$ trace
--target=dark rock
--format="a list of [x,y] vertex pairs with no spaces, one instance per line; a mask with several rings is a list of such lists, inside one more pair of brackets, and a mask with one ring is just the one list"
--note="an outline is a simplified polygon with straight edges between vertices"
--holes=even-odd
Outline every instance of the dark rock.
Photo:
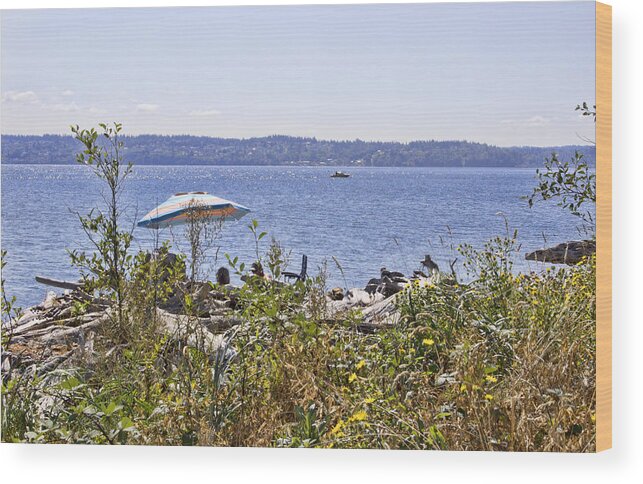
[[387,298],[403,290],[405,285],[409,280],[403,280],[406,282],[398,282],[391,279],[387,277],[383,277],[381,283],[377,288],[376,292],[383,294],[384,297]]
[[380,274],[382,279],[387,278],[393,279],[398,278],[404,278],[405,276],[403,273],[394,271],[389,271],[384,267],[383,266],[380,270]]
[[409,281],[409,279],[404,276],[396,276],[392,278],[392,282],[400,284],[407,284]]
[[217,272],[216,274],[216,278],[217,284],[222,285],[226,285],[230,284],[230,275],[229,270],[225,267],[220,267]]
[[373,278],[368,281],[368,282],[364,290],[368,293],[370,294],[374,294],[377,290],[378,287],[381,283],[381,279],[377,278]]
[[173,276],[179,280],[186,280],[186,270],[184,261],[180,261],[177,254],[170,252],[164,254],[160,251],[156,251],[151,255],[155,260],[159,260],[159,264],[161,268],[160,278],[160,282],[164,282],[168,280]]
[[554,247],[534,251],[525,255],[525,259],[541,262],[572,265],[578,264],[583,258],[591,255],[596,252],[596,242],[593,240],[585,240],[583,241],[572,241],[559,244]]
[[328,293],[329,298],[334,301],[341,301],[344,297],[344,293],[343,289],[339,287],[334,287],[336,288],[331,289]]

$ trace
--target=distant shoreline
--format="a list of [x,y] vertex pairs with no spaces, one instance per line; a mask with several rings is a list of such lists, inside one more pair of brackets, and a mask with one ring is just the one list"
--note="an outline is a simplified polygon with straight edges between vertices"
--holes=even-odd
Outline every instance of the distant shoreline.
[[[318,140],[313,138],[281,136],[241,139],[185,136],[140,135],[121,137],[125,147],[124,158],[136,165],[229,166],[288,166],[369,167],[538,167],[543,165],[545,159],[556,152],[561,160],[570,160],[577,151],[583,153],[586,162],[591,166],[595,164],[595,147],[591,145],[576,145],[541,147],[526,146],[510,147],[500,147],[482,143],[463,141],[415,141],[406,143],[396,142]],[[1,161],[8,164],[73,164],[77,152],[81,150],[79,143],[71,136],[53,135],[32,136],[27,135],[1,135]]]

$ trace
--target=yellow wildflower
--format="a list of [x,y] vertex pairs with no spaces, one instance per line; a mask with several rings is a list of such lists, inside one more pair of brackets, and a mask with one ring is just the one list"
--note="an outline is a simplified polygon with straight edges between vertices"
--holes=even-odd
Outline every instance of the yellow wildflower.
[[497,382],[497,378],[491,375],[487,375],[485,378],[486,381],[491,383],[495,383]]
[[422,343],[426,346],[430,346],[434,345],[434,340],[429,338],[425,338]]
[[358,370],[364,367],[366,364],[365,360],[361,360],[357,363],[356,368]]
[[493,400],[493,396],[490,394],[485,394],[485,397],[484,397],[487,401],[491,401]]
[[349,419],[349,421],[354,421],[352,422],[358,421],[362,421],[366,420],[368,415],[367,415],[366,411],[362,410],[361,410],[353,414]]
[[365,404],[371,404],[375,402],[375,400],[376,399],[368,397],[370,398],[366,398],[364,401]]
[[343,432],[341,431],[344,425],[344,421],[340,419],[336,425],[335,425],[331,431],[331,435],[335,435],[339,437],[343,436]]
[[350,383],[351,383],[358,379],[356,373],[353,373],[349,376],[348,381]]

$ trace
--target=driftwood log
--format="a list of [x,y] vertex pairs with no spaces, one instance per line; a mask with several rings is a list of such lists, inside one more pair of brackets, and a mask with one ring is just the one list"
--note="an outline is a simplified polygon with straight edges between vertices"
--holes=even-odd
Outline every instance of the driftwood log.
[[70,290],[77,290],[83,288],[83,283],[60,280],[55,279],[42,276],[36,276],[35,278],[36,282],[53,287]]
[[[43,302],[26,310],[18,319],[3,323],[3,333],[8,336],[9,343],[2,355],[3,374],[7,374],[14,369],[33,367],[36,374],[42,374],[60,367],[90,366],[94,356],[93,347],[94,336],[100,334],[100,328],[111,321],[113,312],[108,303],[100,299],[93,299],[81,290],[74,290],[59,297],[50,292]],[[206,317],[188,316],[157,308],[154,314],[160,330],[181,346],[192,346],[205,350],[212,358],[229,357],[229,342],[226,336],[227,331],[242,322],[222,301],[213,300],[211,313]],[[83,314],[77,314],[75,310],[77,302],[82,302]],[[61,286],[60,281],[56,281],[57,287]],[[227,355],[221,356],[222,351]]]

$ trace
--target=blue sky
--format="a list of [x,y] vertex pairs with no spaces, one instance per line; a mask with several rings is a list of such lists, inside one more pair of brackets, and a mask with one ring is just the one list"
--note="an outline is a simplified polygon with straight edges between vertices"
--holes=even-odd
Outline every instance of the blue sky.
[[68,133],[69,124],[89,126],[101,121],[121,121],[128,134],[146,133],[246,137],[279,134],[365,140],[463,139],[502,145],[550,145],[582,143],[578,135],[593,138],[594,126],[587,118],[580,118],[573,108],[580,101],[594,102],[594,2],[575,2],[247,7],[178,8],[5,10],[1,11],[1,133],[6,134]]

